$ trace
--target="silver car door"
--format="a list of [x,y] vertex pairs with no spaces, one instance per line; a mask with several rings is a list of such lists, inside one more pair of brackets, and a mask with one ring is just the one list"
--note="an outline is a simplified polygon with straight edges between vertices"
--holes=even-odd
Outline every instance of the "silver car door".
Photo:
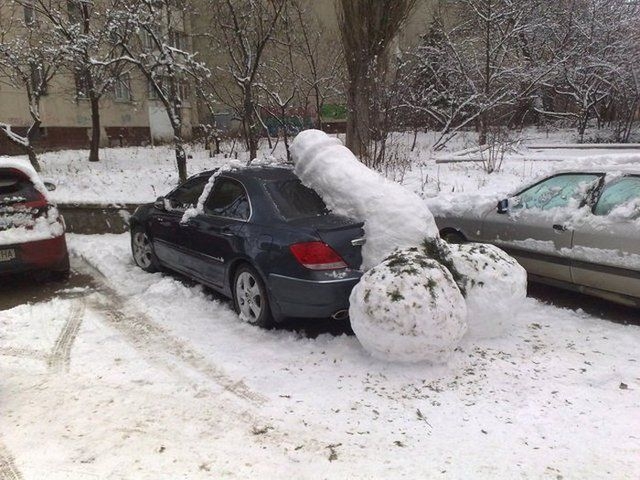
[[497,209],[488,213],[484,219],[481,235],[483,239],[504,249],[518,260],[529,274],[566,282],[571,282],[570,260],[562,253],[567,249],[571,249],[573,232],[571,219],[583,204],[590,189],[598,183],[602,175],[587,173],[571,173],[554,175],[526,189],[510,199],[510,204],[506,213],[499,213]]
[[605,186],[599,199],[593,210],[593,217],[575,231],[571,254],[572,260],[571,268],[573,279],[576,284],[625,295],[640,297],[640,176],[632,175],[615,180]]

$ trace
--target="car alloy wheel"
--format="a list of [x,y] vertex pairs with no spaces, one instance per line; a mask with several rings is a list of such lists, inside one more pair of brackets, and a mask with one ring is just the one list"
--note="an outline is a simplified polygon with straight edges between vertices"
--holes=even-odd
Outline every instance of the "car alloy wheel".
[[138,266],[147,271],[155,271],[156,269],[153,251],[151,243],[146,233],[142,231],[137,231],[133,233],[132,242],[132,251],[135,262]]
[[242,266],[236,274],[234,284],[234,301],[237,312],[241,319],[255,325],[266,327],[270,325],[270,313],[266,291],[258,274],[251,268],[247,266]]

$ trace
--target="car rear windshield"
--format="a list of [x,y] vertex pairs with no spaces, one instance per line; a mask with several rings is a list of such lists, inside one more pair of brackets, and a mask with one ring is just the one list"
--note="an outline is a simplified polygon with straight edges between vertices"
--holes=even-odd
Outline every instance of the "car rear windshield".
[[0,169],[0,205],[6,205],[16,203],[20,203],[36,201],[42,199],[42,195],[38,191],[30,180],[25,175],[18,171],[10,169]]
[[288,179],[282,180],[270,181],[266,183],[266,188],[281,215],[286,219],[302,218],[323,215],[329,212],[324,202],[316,192],[308,188],[301,183],[299,179]]

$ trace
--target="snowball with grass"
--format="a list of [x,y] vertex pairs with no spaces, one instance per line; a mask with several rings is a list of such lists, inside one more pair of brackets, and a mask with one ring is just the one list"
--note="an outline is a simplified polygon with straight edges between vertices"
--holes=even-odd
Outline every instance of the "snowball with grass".
[[468,312],[469,335],[474,338],[487,338],[499,336],[515,308],[527,297],[527,272],[516,260],[494,245],[484,244],[450,244],[436,238],[425,242],[424,247],[426,254],[442,263],[452,274],[465,297]]
[[467,329],[466,319],[467,311],[462,293],[448,270],[438,262],[430,258],[418,247],[395,252],[379,265],[367,271],[351,293],[350,300],[351,325],[358,339],[368,352],[378,358],[391,361],[412,362],[427,361],[433,363],[443,363],[447,361]]

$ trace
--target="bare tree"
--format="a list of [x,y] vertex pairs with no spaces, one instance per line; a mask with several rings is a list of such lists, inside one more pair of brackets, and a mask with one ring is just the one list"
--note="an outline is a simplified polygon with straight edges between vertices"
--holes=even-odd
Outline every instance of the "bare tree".
[[[187,179],[186,154],[184,147],[183,116],[183,106],[189,95],[188,85],[210,75],[208,70],[191,51],[184,27],[191,13],[190,4],[185,0],[141,0],[134,3],[123,2],[122,9],[123,20],[120,29],[114,30],[113,35],[119,38],[117,44],[121,46],[126,54],[122,59],[135,66],[148,83],[149,88],[162,104],[166,112],[173,131],[173,142],[180,182]],[[126,34],[130,31],[135,32],[135,37],[132,41]]]
[[415,0],[337,0],[336,6],[348,77],[347,84],[347,100],[348,112],[346,145],[369,166],[378,166],[381,159],[372,156],[372,143],[380,140],[383,135],[383,112],[381,101],[386,86],[393,73],[390,58],[391,45],[415,4]]
[[210,47],[222,53],[223,57],[218,64],[216,82],[210,86],[218,100],[232,109],[241,123],[242,133],[249,155],[249,161],[256,159],[260,134],[266,128],[260,114],[258,96],[259,96],[258,79],[268,47],[272,44],[275,33],[282,21],[282,15],[286,0],[275,0],[266,2],[262,0],[207,0],[203,14],[212,16],[213,32],[201,35],[209,41]]
[[603,113],[618,106],[618,114],[628,119],[635,117],[637,106],[637,63],[640,44],[638,33],[640,26],[640,3],[623,0],[564,0],[556,11],[556,22],[554,34],[554,50],[563,58],[555,75],[544,84],[556,101],[548,108],[540,108],[540,113],[557,118],[569,118],[574,120],[580,140],[584,140],[585,131],[590,121],[595,118],[601,126]]
[[542,81],[554,71],[557,61],[549,56],[543,57],[546,47],[538,41],[549,26],[549,17],[544,13],[545,3],[538,0],[461,0],[455,17],[447,22],[441,20],[441,14],[436,17],[428,34],[412,53],[413,59],[409,67],[404,91],[398,103],[400,111],[420,111],[428,121],[440,129],[441,135],[435,146],[440,148],[461,129],[475,124],[479,134],[479,143],[484,146],[491,126],[510,123],[520,103],[533,103]]
[[292,32],[290,37],[294,51],[294,56],[300,59],[292,73],[299,81],[300,94],[305,105],[312,100],[316,115],[315,126],[319,129],[323,129],[323,122],[322,115],[324,106],[329,98],[342,99],[344,92],[345,70],[344,54],[339,44],[339,40],[326,35],[315,13],[308,8],[301,0],[291,0],[285,14],[287,29]]
[[[5,18],[8,23],[3,22],[0,26],[0,81],[18,90],[23,90],[26,94],[31,124],[23,135],[13,130],[11,125],[7,123],[0,123],[0,133],[19,149],[28,155],[29,161],[36,170],[40,172],[40,167],[34,147],[32,143],[39,133],[42,122],[40,106],[42,97],[46,95],[51,80],[62,66],[64,51],[52,41],[49,30],[42,29],[38,22],[28,21],[29,17],[25,15],[25,20],[22,24],[15,19],[22,17],[15,13]],[[18,6],[14,3],[12,7]]]
[[92,130],[89,161],[98,161],[101,135],[100,102],[104,95],[112,91],[114,86],[126,73],[128,66],[122,59],[123,55],[122,43],[129,41],[122,38],[126,31],[122,24],[122,8],[125,0],[107,0],[99,2],[91,2],[84,0],[21,0],[20,3],[26,8],[32,8],[37,19],[46,21],[53,36],[52,41],[64,51],[66,68],[73,72],[75,81],[73,86],[77,100],[87,99],[91,110]]

